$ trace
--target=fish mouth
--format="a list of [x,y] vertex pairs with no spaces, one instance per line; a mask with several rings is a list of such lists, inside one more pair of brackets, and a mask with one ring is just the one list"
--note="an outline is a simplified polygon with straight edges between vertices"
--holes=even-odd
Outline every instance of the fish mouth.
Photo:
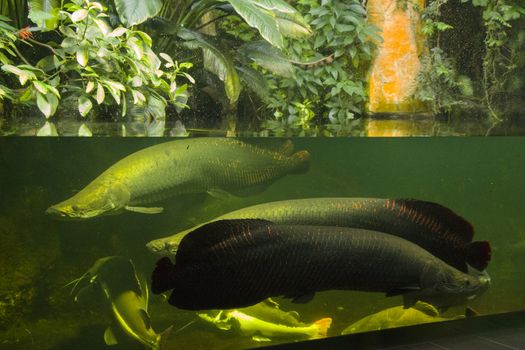
[[63,218],[69,218],[69,216],[67,214],[53,206],[47,208],[45,212],[48,215],[57,216]]

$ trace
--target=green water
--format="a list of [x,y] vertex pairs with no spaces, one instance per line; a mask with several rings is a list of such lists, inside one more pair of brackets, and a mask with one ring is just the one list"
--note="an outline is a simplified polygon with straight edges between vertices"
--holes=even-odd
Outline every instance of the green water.
[[[0,138],[0,349],[106,349],[102,335],[110,320],[108,307],[97,294],[75,303],[64,285],[86,271],[96,259],[109,255],[122,255],[132,258],[140,272],[148,276],[156,259],[144,246],[148,241],[179,231],[226,212],[257,203],[286,199],[321,196],[376,197],[408,197],[438,202],[451,208],[474,225],[477,240],[491,240],[494,256],[488,270],[493,283],[488,292],[468,305],[483,314],[525,309],[525,282],[522,268],[525,262],[525,138],[455,138],[339,139],[294,139],[296,149],[307,149],[312,155],[310,171],[303,175],[289,175],[277,181],[262,194],[241,198],[216,199],[205,194],[171,198],[164,203],[165,211],[158,215],[125,214],[75,222],[57,221],[44,215],[46,207],[72,195],[120,158],[146,146],[165,141],[161,139]],[[284,310],[297,310],[306,323],[323,317],[333,317],[333,323],[328,335],[336,335],[351,323],[364,316],[401,303],[401,297],[385,298],[382,294],[333,291],[317,294],[313,301],[302,306],[278,299]],[[196,322],[170,336],[168,349],[234,349],[261,345],[238,335],[220,331],[200,322]],[[173,323],[177,329],[196,319],[194,313],[175,309],[156,296],[152,296],[150,310],[154,329],[160,331]],[[461,314],[462,308],[449,310],[448,315]],[[276,141],[259,139],[259,143]]]

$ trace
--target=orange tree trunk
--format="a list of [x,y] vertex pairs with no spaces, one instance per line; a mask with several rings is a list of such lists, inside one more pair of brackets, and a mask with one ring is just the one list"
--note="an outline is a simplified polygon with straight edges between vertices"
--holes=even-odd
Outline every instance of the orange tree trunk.
[[414,8],[415,4],[422,10],[425,0],[368,0],[367,9],[370,22],[379,28],[384,41],[378,44],[378,50],[372,65],[369,80],[369,112],[374,113],[415,113],[427,111],[423,103],[416,100],[412,97],[417,87],[416,79],[421,65],[420,58],[423,48],[423,38],[420,32],[420,20],[418,12]]

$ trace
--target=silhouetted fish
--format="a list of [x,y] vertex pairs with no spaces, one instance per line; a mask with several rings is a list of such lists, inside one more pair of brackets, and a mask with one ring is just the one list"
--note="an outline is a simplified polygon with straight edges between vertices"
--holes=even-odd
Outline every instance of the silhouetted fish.
[[264,220],[221,220],[203,226],[185,236],[175,257],[175,265],[167,258],[160,259],[152,275],[152,291],[157,294],[173,289],[169,303],[179,308],[192,310],[237,308],[255,304],[269,297],[278,296],[290,297],[299,302],[309,300],[315,292],[329,290],[354,290],[384,292],[388,295],[406,294],[412,304],[421,299],[443,308],[451,305],[440,305],[440,300],[464,301],[477,296],[488,287],[489,280],[468,275],[450,266],[415,244],[395,236],[379,232],[352,228],[336,227],[276,225]]
[[[438,204],[421,200],[405,199],[355,198],[307,198],[266,203],[243,208],[220,216],[210,221],[226,219],[252,218],[265,219],[278,224],[291,224],[352,227],[385,232],[404,238],[424,248],[444,261],[464,272],[468,271],[466,263],[480,271],[485,269],[491,257],[490,242],[482,241],[472,242],[474,231],[471,224],[448,208]],[[185,234],[195,230],[197,226],[174,235],[149,242],[147,246],[152,251],[163,254],[174,253]]]

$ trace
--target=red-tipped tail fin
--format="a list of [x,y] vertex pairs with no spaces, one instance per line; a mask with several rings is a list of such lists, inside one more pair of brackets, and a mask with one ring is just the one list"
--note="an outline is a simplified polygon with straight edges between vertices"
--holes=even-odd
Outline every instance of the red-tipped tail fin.
[[330,327],[332,322],[332,318],[324,318],[314,322],[314,324],[317,329],[317,334],[313,337],[316,338],[323,338],[327,336],[327,332]]
[[471,266],[480,271],[485,270],[489,263],[491,259],[491,247],[489,241],[476,241],[469,244],[467,256],[467,263]]
[[300,174],[305,173],[309,170],[310,164],[310,154],[307,150],[303,150],[295,153],[290,157],[295,161],[295,165],[294,169],[291,173]]

